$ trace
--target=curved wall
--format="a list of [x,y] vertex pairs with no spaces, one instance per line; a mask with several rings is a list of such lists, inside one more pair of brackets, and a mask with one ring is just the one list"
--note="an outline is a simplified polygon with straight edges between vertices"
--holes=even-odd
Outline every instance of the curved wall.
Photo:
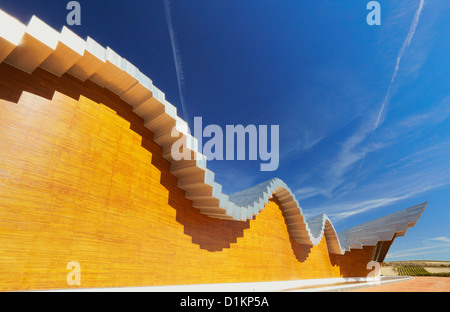
[[200,213],[184,195],[184,191],[177,187],[177,178],[170,173],[169,162],[162,157],[162,150],[153,140],[153,134],[143,126],[143,120],[132,111],[130,106],[109,91],[90,82],[82,82],[66,74],[59,78],[39,68],[31,75],[3,63],[0,67],[0,255],[0,290],[68,288],[66,263],[77,260],[81,266],[81,287],[141,286],[208,283],[266,281],[334,277],[342,276],[338,265],[331,263],[325,238],[316,246],[298,244],[290,237],[283,213],[276,198],[272,199],[258,216],[245,222],[212,218]]
[[[79,261],[82,271],[82,287],[128,286],[203,283],[269,281],[305,278],[367,276],[366,264],[371,260],[382,262],[394,239],[416,224],[427,203],[423,203],[337,233],[328,217],[324,214],[305,220],[298,202],[286,183],[276,178],[230,195],[222,194],[222,186],[214,180],[214,173],[206,167],[206,157],[198,152],[198,141],[187,132],[187,123],[177,116],[176,108],[166,100],[163,92],[132,64],[108,47],[104,48],[89,37],[85,41],[64,26],[60,33],[33,16],[27,26],[0,10],[0,42],[0,290],[66,288],[67,262]],[[170,135],[174,127],[179,131],[187,149],[196,159],[175,161],[170,151],[175,138]]]

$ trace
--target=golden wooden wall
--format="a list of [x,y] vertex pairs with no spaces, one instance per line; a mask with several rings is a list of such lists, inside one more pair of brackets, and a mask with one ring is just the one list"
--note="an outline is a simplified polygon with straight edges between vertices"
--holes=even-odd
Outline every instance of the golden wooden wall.
[[153,134],[143,126],[143,120],[131,111],[131,107],[110,92],[90,82],[83,83],[68,75],[58,78],[40,69],[29,75],[5,64],[0,64],[0,161],[0,290],[70,288],[66,281],[68,261],[78,261],[81,266],[81,287],[139,286],[284,280],[310,278],[343,277],[339,267],[345,264],[351,253],[330,260],[325,239],[318,245],[312,248],[295,243],[289,236],[282,212],[275,197],[254,220],[243,222],[214,219],[200,214],[177,186],[177,180],[169,171],[169,163],[161,157],[162,150],[153,140]]
[[373,246],[365,246],[361,249],[354,249],[350,252],[348,252],[343,255],[330,254],[330,257],[332,265],[338,266],[342,275],[346,277],[366,277],[371,270],[366,269],[368,262],[372,259],[374,248]]

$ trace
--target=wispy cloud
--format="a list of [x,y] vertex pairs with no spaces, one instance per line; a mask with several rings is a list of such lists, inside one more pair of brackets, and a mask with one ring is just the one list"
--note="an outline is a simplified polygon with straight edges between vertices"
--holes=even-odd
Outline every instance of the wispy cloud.
[[[329,199],[336,199],[337,193],[341,198],[357,184],[354,180],[359,174],[365,159],[369,154],[380,150],[387,147],[395,141],[397,137],[390,138],[384,137],[376,138],[376,131],[380,124],[383,113],[392,93],[392,87],[395,81],[399,71],[401,61],[415,34],[424,5],[424,0],[420,0],[419,6],[416,11],[408,33],[398,53],[394,70],[389,85],[388,89],[380,109],[377,114],[370,116],[361,122],[354,132],[345,139],[340,145],[334,157],[330,157],[329,167],[321,172],[324,183],[319,187],[310,186],[302,188],[298,188],[296,192],[300,199],[310,198],[318,195],[322,195]],[[326,210],[333,212],[334,216],[337,220],[342,220],[351,216],[365,212],[372,209],[393,203],[411,196],[410,194],[397,192],[393,194],[389,191],[381,198],[365,197],[370,199],[345,204],[345,210],[341,212],[341,207],[336,206]],[[409,120],[410,127],[402,132],[404,132],[414,128],[414,124],[418,124],[420,120]],[[423,116],[414,116],[422,120],[429,120],[434,114]],[[400,124],[397,128],[405,127]],[[351,176],[348,174],[355,172]]]
[[[386,256],[386,260],[388,260],[402,258],[414,256],[419,256],[427,254],[433,254],[437,253],[450,252],[450,245],[445,245],[441,246],[430,246],[421,248],[409,249],[404,250],[392,253],[390,253]],[[449,248],[444,248],[447,247]]]
[[347,204],[341,204],[331,208],[337,210],[343,210],[345,211],[331,213],[328,217],[332,218],[333,222],[338,223],[343,220],[348,218],[359,214],[364,213],[377,208],[386,206],[394,203],[408,198],[412,196],[412,194],[405,194],[405,195],[394,197],[386,197],[367,200],[359,202],[355,202]]
[[[398,203],[407,199],[412,198],[433,190],[450,186],[450,169],[443,170],[439,165],[435,164],[431,166],[427,166],[420,171],[414,172],[408,170],[403,173],[394,172],[386,173],[378,179],[374,179],[368,184],[359,187],[351,192],[351,196],[330,199],[325,203],[310,209],[304,210],[308,217],[324,212],[330,217],[334,224],[339,224],[348,218],[363,214],[376,209]],[[301,199],[303,194],[306,195],[320,194],[321,190],[312,187],[299,190],[295,193]]]
[[441,253],[446,252],[450,252],[450,238],[443,236],[439,237],[429,238],[420,242],[424,246],[413,248],[403,249],[393,252],[389,252],[386,258],[390,260],[391,259],[395,259],[415,256],[419,256],[429,254]]
[[450,239],[449,237],[441,236],[442,237],[436,237],[428,239],[431,241],[436,241],[450,243]]
[[404,120],[399,123],[399,126],[407,128],[416,128],[416,127],[428,124],[436,124],[442,122],[450,117],[450,96],[447,96],[437,105],[427,112],[417,114],[410,116]]
[[401,166],[411,166],[437,156],[442,155],[446,153],[447,155],[450,150],[450,141],[444,141],[413,153],[408,154],[408,155],[386,165],[385,168],[395,168]]
[[215,161],[215,163],[208,164],[209,168],[215,173],[215,181],[222,185],[224,194],[229,194],[240,191],[255,185],[264,181],[260,181],[261,177],[260,172],[251,173],[246,171],[244,175],[242,168],[237,165],[236,166],[228,164],[225,162]]
[[167,25],[171,42],[172,49],[175,66],[177,77],[178,86],[179,94],[183,112],[183,116],[185,120],[188,120],[188,115],[186,110],[184,96],[183,97],[184,75],[183,68],[181,58],[181,54],[173,27],[172,19],[171,14],[171,7],[170,0],[164,0],[164,4],[166,20]]
[[318,195],[322,195],[328,198],[333,197],[338,189],[342,195],[348,181],[348,175],[351,170],[355,168],[359,170],[367,154],[383,148],[384,144],[380,143],[376,144],[373,143],[369,144],[365,143],[366,138],[369,136],[372,130],[370,123],[366,121],[358,127],[358,129],[354,132],[340,144],[337,151],[334,156],[329,158],[329,163],[327,168],[321,170],[324,182],[320,188],[309,189],[308,192],[304,192],[303,188],[296,189],[301,199],[304,199]]
[[324,192],[324,190],[320,188],[312,187],[303,187],[295,190],[294,193],[298,199],[302,200],[303,199],[307,199],[318,195],[322,195]]
[[[407,36],[403,43],[397,56],[396,65],[388,87],[388,90],[383,101],[374,125],[372,128],[368,123],[364,124],[344,143],[335,166],[333,168],[334,174],[337,178],[343,175],[355,163],[359,161],[363,162],[366,156],[369,151],[365,150],[354,150],[361,143],[372,133],[377,129],[380,123],[383,112],[387,103],[388,103],[391,93],[391,89],[399,70],[400,63],[408,46],[409,46],[415,33],[424,4],[424,0],[420,0],[419,6],[416,11]],[[382,147],[382,145],[378,145],[378,147],[372,149],[372,151]]]
[[315,136],[311,133],[307,131],[300,135],[295,137],[291,137],[288,143],[286,148],[284,148],[280,151],[281,153],[280,158],[285,159],[298,156],[301,152],[309,152],[327,136],[323,135]]
[[396,144],[410,132],[421,127],[410,128],[396,133],[397,137],[389,139],[390,143],[382,143],[373,142],[368,146],[358,146],[358,139],[348,140],[346,145],[341,148],[337,157],[332,157],[330,161],[335,161],[324,175],[325,183],[316,185],[311,185],[298,188],[294,191],[300,201],[319,196],[323,196],[327,198],[326,202],[305,211],[310,217],[320,212],[325,212],[335,223],[339,223],[348,218],[363,214],[370,211],[400,202],[409,198],[413,198],[429,191],[450,185],[450,168],[441,166],[447,157],[450,145],[449,141],[443,141],[410,154],[397,161],[388,163],[385,167],[388,171],[381,170],[378,165],[374,168],[369,181],[365,182],[360,181],[357,176],[348,174],[352,167],[359,172],[361,166],[355,167],[355,163],[363,161],[365,154],[386,148],[388,154],[389,147],[397,149]]
[[420,0],[419,6],[418,6],[407,36],[402,45],[397,56],[395,68],[389,84],[387,92],[381,106],[378,116],[374,125],[374,129],[378,128],[381,120],[382,115],[389,100],[392,86],[397,76],[400,64],[406,50],[409,46],[413,37],[415,33],[424,4],[424,0]]
[[369,134],[370,134],[371,130],[368,124],[365,123],[360,126],[358,130],[356,131],[342,143],[340,151],[338,152],[335,160],[328,173],[329,179],[334,188],[338,186],[342,181],[345,175],[358,161],[362,161],[365,157],[368,151],[364,148],[360,148],[360,144],[364,141]]

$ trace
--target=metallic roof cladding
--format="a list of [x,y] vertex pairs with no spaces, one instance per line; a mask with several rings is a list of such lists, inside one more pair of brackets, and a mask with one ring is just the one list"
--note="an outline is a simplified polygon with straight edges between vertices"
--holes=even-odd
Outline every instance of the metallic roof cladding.
[[[163,155],[171,164],[171,173],[178,177],[178,186],[185,190],[186,196],[202,213],[214,218],[245,221],[254,217],[262,210],[272,197],[276,196],[284,213],[289,231],[295,241],[302,244],[317,245],[325,234],[330,253],[342,254],[352,248],[362,248],[362,246],[375,246],[378,241],[385,241],[404,234],[409,227],[414,226],[426,207],[426,203],[418,205],[350,229],[337,234],[330,219],[323,214],[306,221],[302,210],[292,191],[281,179],[275,178],[229,196],[223,193],[221,185],[216,182],[214,172],[206,168],[206,157],[200,153],[197,140],[190,134],[186,122],[178,116],[176,108],[165,99],[165,94],[156,87],[149,78],[141,73],[137,68],[108,47],[106,49],[89,37],[84,41],[65,28],[60,34],[34,16],[27,27],[0,10],[0,61],[4,61],[30,74],[39,66],[57,75],[68,73],[83,81],[89,79],[101,86],[107,88],[133,107],[133,111],[144,119],[144,124],[155,134],[155,141],[163,147]],[[176,160],[171,156],[171,146],[173,142],[167,135],[174,127],[185,142],[185,148],[197,158]],[[64,46],[74,53],[59,53],[58,48]]]

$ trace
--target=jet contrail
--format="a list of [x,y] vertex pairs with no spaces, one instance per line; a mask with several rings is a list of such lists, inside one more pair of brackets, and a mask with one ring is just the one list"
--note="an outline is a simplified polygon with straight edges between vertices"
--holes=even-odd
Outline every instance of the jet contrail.
[[184,99],[182,89],[184,82],[184,76],[181,59],[180,53],[175,35],[173,28],[171,16],[170,4],[169,0],[164,0],[164,5],[167,25],[170,37],[175,66],[177,77],[179,93],[183,114],[184,119],[188,122],[188,116],[185,107]]
[[390,94],[392,85],[397,75],[399,68],[400,62],[404,54],[406,49],[410,44],[413,37],[415,33],[424,4],[424,0],[420,0],[419,6],[416,11],[414,18],[410,27],[410,29],[406,38],[402,45],[397,57],[395,69],[390,81],[387,93],[384,99],[376,121],[374,127],[375,130],[379,125],[382,114],[389,99]]

